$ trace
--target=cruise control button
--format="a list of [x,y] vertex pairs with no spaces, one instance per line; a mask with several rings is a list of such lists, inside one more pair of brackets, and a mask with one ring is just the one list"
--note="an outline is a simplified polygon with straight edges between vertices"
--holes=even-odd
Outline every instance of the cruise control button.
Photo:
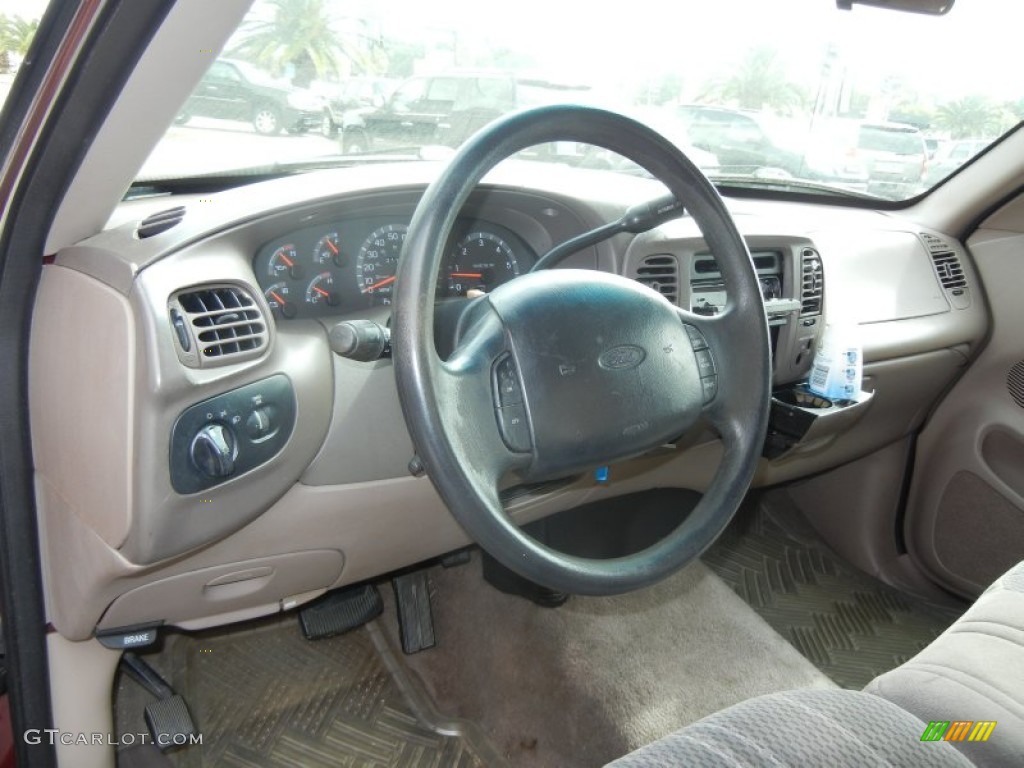
[[703,391],[703,400],[704,404],[708,404],[717,396],[718,388],[718,381],[717,376],[711,376],[701,380]]
[[510,449],[517,452],[529,452],[531,448],[531,439],[525,406],[520,404],[498,408],[498,420],[503,439]]
[[702,333],[698,328],[690,325],[685,325],[686,330],[690,338],[691,344],[694,350],[707,349],[709,345]]
[[523,404],[523,396],[514,360],[511,356],[506,356],[499,361],[495,367],[495,388],[497,392],[497,404],[501,407]]
[[696,358],[699,374],[702,378],[714,375],[716,371],[715,365],[711,354],[708,349],[694,351]]

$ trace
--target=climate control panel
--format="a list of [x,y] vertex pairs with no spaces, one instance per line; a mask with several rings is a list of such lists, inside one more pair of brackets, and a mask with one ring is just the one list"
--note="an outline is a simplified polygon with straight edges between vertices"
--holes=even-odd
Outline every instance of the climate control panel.
[[284,447],[294,428],[296,407],[293,388],[287,376],[279,374],[216,396],[191,406],[180,414],[172,429],[170,451],[170,474],[172,486],[179,494],[196,493],[244,473],[268,461]]

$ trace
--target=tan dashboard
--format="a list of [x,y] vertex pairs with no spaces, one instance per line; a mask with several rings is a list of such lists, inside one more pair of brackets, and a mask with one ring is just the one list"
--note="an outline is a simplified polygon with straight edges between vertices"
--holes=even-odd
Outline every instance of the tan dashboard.
[[[125,203],[117,215],[124,222],[62,253],[44,271],[33,324],[30,402],[41,521],[47,562],[46,586],[50,621],[69,639],[130,626],[206,626],[287,609],[332,588],[402,567],[469,543],[426,480],[409,475],[413,446],[404,425],[390,361],[362,363],[332,355],[326,338],[331,325],[345,318],[371,318],[385,325],[402,236],[418,197],[436,169],[423,165],[352,170],[252,185],[214,196],[210,202],[187,199],[180,223],[156,235],[141,237],[146,218],[169,207],[165,200]],[[776,483],[827,469],[887,445],[917,427],[941,391],[953,380],[986,332],[986,311],[968,258],[960,244],[892,217],[852,210],[787,206],[746,202],[732,204],[762,280],[775,354],[775,383],[781,387],[806,376],[818,337],[833,304],[857,307],[872,403],[854,424],[761,464],[757,483]],[[438,282],[439,295],[452,301],[515,278],[555,245],[660,194],[654,183],[575,171],[513,169],[491,177],[462,213]],[[697,313],[719,312],[729,298],[694,222],[683,218],[636,237],[622,235],[573,255],[565,265],[624,273]],[[514,519],[531,519],[593,499],[653,487],[704,488],[715,472],[719,447],[714,435],[699,427],[659,452],[612,467],[610,483],[583,476],[531,488],[508,481],[507,506]]]

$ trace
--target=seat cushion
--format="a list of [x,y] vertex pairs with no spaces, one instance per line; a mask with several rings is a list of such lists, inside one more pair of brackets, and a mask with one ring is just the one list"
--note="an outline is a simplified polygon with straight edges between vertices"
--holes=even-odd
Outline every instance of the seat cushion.
[[827,766],[831,768],[865,768],[869,766],[904,766],[908,768],[937,768],[941,766],[971,766],[970,762],[947,742],[921,742],[927,724],[887,700],[867,693],[844,690],[798,690],[758,697],[727,708],[611,763],[616,768],[708,767]]
[[987,742],[958,741],[953,743],[976,764],[985,766],[1024,765],[1024,566],[1023,562],[998,579],[958,621],[920,653],[903,665],[874,679],[865,690],[891,701],[926,721],[993,721],[997,723]]

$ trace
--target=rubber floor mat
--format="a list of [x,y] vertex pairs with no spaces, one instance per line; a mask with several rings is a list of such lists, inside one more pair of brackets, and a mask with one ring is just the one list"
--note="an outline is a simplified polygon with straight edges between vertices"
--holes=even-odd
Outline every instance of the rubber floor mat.
[[496,764],[488,746],[467,722],[442,722],[404,674],[378,627],[372,624],[344,635],[313,642],[304,640],[293,616],[266,621],[240,629],[178,636],[152,662],[169,676],[175,688],[185,695],[203,742],[169,754],[177,768],[203,768],[217,766],[254,768],[296,766],[307,768],[350,766],[362,768],[477,768]]
[[743,509],[724,534],[703,556],[703,561],[761,616],[825,674],[842,687],[860,689],[878,675],[900,665],[921,650],[950,625],[967,608],[938,605],[905,594],[853,568],[831,552],[806,523],[793,525],[793,512],[776,492],[768,494],[757,504]]

